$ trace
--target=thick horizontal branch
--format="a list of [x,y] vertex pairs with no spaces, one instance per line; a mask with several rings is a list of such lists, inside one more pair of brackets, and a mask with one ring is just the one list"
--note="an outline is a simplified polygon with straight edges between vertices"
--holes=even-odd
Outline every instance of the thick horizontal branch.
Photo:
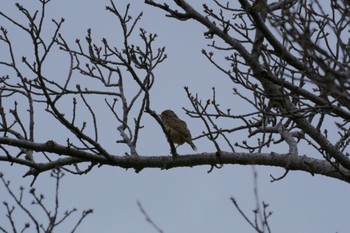
[[147,168],[153,168],[168,169],[180,167],[191,167],[203,165],[231,164],[234,165],[262,165],[279,167],[292,170],[306,171],[313,175],[318,174],[342,180],[346,182],[350,182],[350,174],[346,169],[340,168],[335,169],[327,160],[316,159],[306,156],[297,156],[288,154],[266,153],[239,153],[233,152],[207,153],[183,155],[175,158],[171,156],[121,156],[115,155],[105,156],[79,150],[58,144],[53,141],[49,141],[45,143],[36,143],[23,140],[8,138],[4,137],[0,137],[0,144],[4,144],[27,149],[39,152],[47,152],[59,155],[64,155],[69,157],[62,158],[46,163],[39,163],[28,161],[22,159],[5,156],[0,156],[0,161],[6,161],[21,164],[32,168],[26,175],[36,175],[42,172],[50,170],[59,167],[86,162],[115,166],[127,169],[131,168],[137,171]]

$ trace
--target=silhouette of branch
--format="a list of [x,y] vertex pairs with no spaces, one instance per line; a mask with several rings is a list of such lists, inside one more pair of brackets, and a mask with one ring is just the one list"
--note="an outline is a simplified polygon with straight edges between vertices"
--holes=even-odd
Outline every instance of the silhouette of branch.
[[[6,190],[14,202],[14,205],[10,205],[8,201],[3,202],[7,212],[6,216],[14,233],[20,231],[16,228],[22,223],[14,215],[15,210],[24,212],[29,219],[29,221],[25,223],[23,229],[19,232],[23,232],[30,229],[31,230],[39,233],[44,232],[54,232],[56,228],[68,219],[77,209],[75,208],[65,211],[61,217],[59,213],[60,211],[60,202],[59,189],[61,180],[64,175],[59,169],[56,169],[51,171],[51,176],[55,181],[55,188],[54,209],[52,210],[48,208],[48,204],[44,201],[46,197],[42,194],[37,194],[36,189],[34,188],[30,188],[29,193],[33,199],[30,205],[25,202],[26,198],[24,198],[26,195],[25,188],[21,186],[19,190],[19,194],[16,194],[14,190],[10,186],[10,181],[5,180],[3,173],[0,173],[0,178]],[[83,211],[81,216],[75,225],[72,232],[74,232],[89,214],[93,213],[93,209],[89,209]],[[37,215],[32,208],[34,206],[38,206],[46,217],[46,222],[41,216],[35,216]],[[9,232],[5,229],[4,222],[1,223],[0,229],[4,232]],[[35,225],[33,230],[31,224]],[[19,206],[18,210],[15,208]]]
[[155,224],[155,223],[149,216],[143,207],[140,201],[137,201],[137,204],[141,212],[144,216],[145,217],[147,222],[150,223],[150,224],[157,232],[162,233],[164,232]]

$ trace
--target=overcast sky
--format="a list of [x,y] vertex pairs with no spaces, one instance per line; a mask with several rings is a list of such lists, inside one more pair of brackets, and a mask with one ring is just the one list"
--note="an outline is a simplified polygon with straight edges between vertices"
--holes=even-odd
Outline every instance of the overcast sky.
[[[137,174],[132,170],[104,166],[95,169],[87,175],[77,176],[66,174],[61,187],[61,211],[76,206],[79,210],[94,208],[94,214],[89,216],[81,226],[78,232],[97,232],[152,233],[156,232],[145,220],[137,205],[137,199],[141,202],[144,208],[161,229],[166,233],[191,232],[211,233],[254,232],[239,214],[230,201],[229,197],[235,197],[243,209],[252,216],[251,211],[256,205],[253,193],[253,175],[251,166],[227,165],[208,174],[209,167],[179,168],[168,170],[146,169]],[[188,124],[193,136],[199,135],[203,130],[203,125],[200,121],[190,118],[184,114],[182,107],[191,108],[183,87],[188,86],[193,92],[197,92],[205,99],[211,97],[211,88],[216,87],[221,104],[236,111],[244,111],[245,105],[232,94],[233,84],[207,61],[201,53],[207,42],[203,38],[204,27],[195,22],[181,22],[164,17],[164,12],[140,2],[130,1],[133,16],[143,10],[144,14],[139,26],[158,34],[157,45],[166,47],[168,59],[156,69],[156,83],[151,93],[152,107],[158,112],[171,108]],[[270,167],[257,167],[260,200],[270,204],[269,209],[274,212],[269,222],[273,232],[293,233],[298,232],[320,233],[341,232],[349,232],[350,186],[343,182],[320,176],[312,176],[304,172],[290,172],[288,176],[279,182],[270,183],[270,174],[277,177],[285,172],[281,169]],[[97,41],[105,37],[116,46],[121,43],[119,27],[116,18],[105,10],[105,6],[109,5],[109,1],[79,0],[52,0],[47,9],[47,19],[48,37],[53,28],[49,19],[66,18],[61,33],[72,46],[76,38],[84,39],[88,28],[92,28],[93,36]],[[144,155],[164,155],[169,153],[169,148],[161,130],[151,118],[146,117],[138,152]],[[53,139],[63,143],[67,137],[62,129],[46,114],[38,117],[36,140],[42,142]],[[102,143],[114,154],[122,155],[124,150],[114,143],[118,138],[116,121],[101,120],[99,124],[101,137],[107,139]],[[32,178],[21,178],[27,168],[0,163],[0,171],[4,172],[7,179],[11,179],[13,188],[18,188],[21,184],[27,188]],[[16,47],[18,58],[31,52],[30,42],[1,17],[0,24],[8,28],[10,37],[17,43]],[[66,56],[58,54],[47,63],[46,72],[55,78],[68,72]],[[47,173],[40,175],[35,184],[38,191],[44,193],[48,203],[52,202],[53,182]],[[0,0],[1,10],[24,23],[23,18],[15,8],[13,1]],[[195,142],[199,152],[211,152],[216,150],[208,140],[202,139]],[[0,223],[8,227],[4,214],[4,206],[0,204]],[[180,154],[192,153],[190,146],[184,145],[178,148]],[[39,4],[23,0],[19,2],[33,10]],[[0,201],[10,200],[3,188],[0,184]],[[116,5],[124,10],[127,1],[116,0]],[[67,223],[59,231],[66,232],[71,229],[71,222]],[[18,210],[18,219],[22,220],[25,215]],[[314,151],[304,151],[310,156],[315,156]],[[281,147],[279,151],[283,153],[289,149]],[[4,49],[0,46],[0,59]],[[238,138],[233,141],[241,141],[245,138]],[[82,85],[86,82],[81,78]]]

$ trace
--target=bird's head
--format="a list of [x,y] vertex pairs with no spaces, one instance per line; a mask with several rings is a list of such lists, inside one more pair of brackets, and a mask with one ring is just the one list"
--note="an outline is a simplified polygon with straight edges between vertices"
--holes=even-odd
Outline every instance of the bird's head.
[[177,115],[171,110],[166,110],[161,113],[161,117],[177,117]]

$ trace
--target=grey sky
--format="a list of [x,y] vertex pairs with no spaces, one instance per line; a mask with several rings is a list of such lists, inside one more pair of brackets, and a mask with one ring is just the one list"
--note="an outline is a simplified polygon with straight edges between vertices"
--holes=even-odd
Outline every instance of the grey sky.
[[[198,232],[205,233],[254,232],[238,213],[230,201],[231,196],[235,197],[247,213],[256,207],[253,191],[253,178],[251,166],[231,166],[227,165],[208,174],[209,166],[190,168],[178,168],[170,170],[146,169],[137,174],[132,170],[125,170],[115,167],[101,167],[84,176],[74,176],[68,173],[63,180],[61,191],[61,211],[75,206],[80,210],[93,207],[95,213],[88,217],[77,232],[95,232],[152,233],[156,232],[145,220],[135,203],[139,199],[148,213],[165,233],[190,232]],[[201,53],[207,42],[203,38],[204,28],[195,22],[181,22],[165,17],[163,12],[138,1],[130,1],[133,15],[143,11],[144,15],[138,27],[143,27],[149,32],[158,33],[157,45],[166,47],[168,59],[156,69],[156,84],[151,93],[152,105],[157,112],[170,108],[177,112],[178,116],[187,122],[194,137],[203,131],[202,123],[186,116],[182,110],[183,106],[190,108],[190,104],[182,87],[188,86],[194,93],[198,92],[204,99],[211,97],[211,87],[216,87],[221,104],[238,112],[243,111],[246,105],[232,94],[233,84],[207,61]],[[279,182],[270,183],[270,174],[277,176],[282,175],[284,170],[271,167],[258,167],[260,200],[268,203],[273,214],[270,220],[271,231],[284,233],[307,232],[312,233],[349,232],[350,224],[348,217],[350,186],[343,182],[320,176],[313,177],[303,172],[290,172],[288,176]],[[48,5],[47,18],[47,26],[52,31],[51,18],[58,19],[63,16],[66,20],[61,33],[72,46],[77,37],[85,42],[86,29],[91,27],[95,40],[99,41],[104,37],[118,45],[120,38],[119,24],[114,16],[105,10],[105,6],[109,5],[109,1],[77,0],[54,0]],[[139,152],[146,155],[164,155],[169,153],[169,147],[160,128],[150,117],[146,117],[138,148]],[[37,124],[37,140],[44,142],[49,139],[64,142],[66,138],[65,131],[58,127],[51,127],[53,119],[43,115],[38,117],[44,124]],[[115,122],[106,117],[100,124],[102,142],[112,153],[120,155],[125,151],[114,143],[118,138]],[[12,183],[12,187],[16,188],[20,185],[28,186],[32,178],[21,178],[27,169],[16,165],[0,163],[0,169]],[[0,24],[8,28],[10,37],[18,43],[17,52],[19,60],[22,55],[30,53],[30,43],[26,42],[24,37],[18,35],[18,30],[0,18]],[[46,69],[54,76],[66,75],[68,68],[65,56],[58,55],[51,58]],[[53,182],[48,173],[40,175],[35,184],[38,191],[45,194],[49,203],[52,199]],[[0,0],[1,10],[24,22],[22,17],[15,9],[13,1]],[[214,151],[214,147],[208,140],[202,139],[195,142],[199,152]],[[187,144],[179,147],[179,154],[193,153]],[[21,4],[32,9],[39,4],[22,0]],[[0,184],[0,201],[9,200]],[[0,204],[0,223],[5,222],[4,207]],[[127,1],[115,0],[116,5],[124,9]],[[65,232],[72,227],[66,223],[60,232]],[[18,212],[18,219],[22,220],[23,213]],[[242,141],[244,138],[235,138],[234,141]],[[0,46],[0,59],[3,50]],[[106,112],[99,112],[102,117]],[[283,151],[289,148],[278,148]],[[137,32],[133,36],[137,40]],[[216,57],[221,55],[216,51]]]

